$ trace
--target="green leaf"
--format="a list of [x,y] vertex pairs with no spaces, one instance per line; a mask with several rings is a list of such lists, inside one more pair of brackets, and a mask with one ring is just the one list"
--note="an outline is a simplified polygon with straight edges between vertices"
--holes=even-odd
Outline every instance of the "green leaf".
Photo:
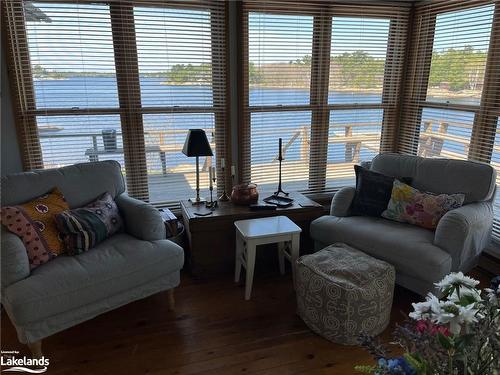
[[358,365],[354,367],[355,371],[362,373],[371,374],[372,374],[375,372],[376,368],[375,366],[362,365]]
[[411,367],[416,371],[417,375],[424,375],[428,374],[428,365],[426,361],[417,353],[405,353],[403,356]]
[[447,350],[452,349],[454,345],[453,346],[453,341],[451,338],[444,335],[440,332],[437,335],[437,337],[438,341],[443,348]]

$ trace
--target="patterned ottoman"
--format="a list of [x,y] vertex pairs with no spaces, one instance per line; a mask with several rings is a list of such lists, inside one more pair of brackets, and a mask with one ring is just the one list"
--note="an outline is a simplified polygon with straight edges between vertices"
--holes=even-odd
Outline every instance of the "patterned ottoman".
[[329,246],[318,252],[300,257],[297,261],[296,268],[296,286],[298,313],[311,330],[329,340],[337,343],[353,345],[358,343],[358,335],[363,332],[373,336],[380,334],[387,326],[390,319],[395,279],[395,271],[393,266],[385,262],[372,257],[343,243],[338,243]]

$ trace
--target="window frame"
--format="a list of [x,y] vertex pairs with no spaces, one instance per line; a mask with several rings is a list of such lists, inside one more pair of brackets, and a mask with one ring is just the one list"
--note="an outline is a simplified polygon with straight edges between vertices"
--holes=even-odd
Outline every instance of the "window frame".
[[[220,159],[225,158],[226,165],[231,165],[232,156],[230,144],[230,127],[228,122],[229,102],[228,8],[226,3],[198,0],[183,3],[174,1],[154,2],[141,0],[122,2],[99,0],[82,0],[82,4],[99,4],[109,6],[119,107],[87,108],[37,108],[36,104],[31,62],[24,13],[24,0],[5,0],[2,5],[8,44],[9,74],[12,82],[16,114],[16,127],[18,131],[24,170],[44,169],[40,137],[37,126],[37,116],[58,116],[120,115],[125,164],[127,191],[130,196],[149,202],[148,180],[143,121],[143,115],[151,114],[204,113],[214,114],[214,142],[221,145],[221,150],[216,152],[217,162],[217,191],[221,192],[230,187],[230,172],[229,167],[222,171]],[[141,97],[134,15],[134,6],[206,10],[210,11],[211,33],[212,46],[211,50],[212,64],[212,93],[213,101],[211,106],[181,106],[175,105],[158,107],[142,105]],[[178,207],[179,202],[167,201],[153,202],[163,206]],[[74,4],[67,0],[36,0],[40,3],[60,3]]]
[[[400,25],[402,14],[405,22],[409,20],[409,8],[398,8],[400,12],[394,12],[394,7],[375,6],[371,8],[354,5],[345,7],[337,4],[316,4],[315,8],[305,8],[294,11],[287,11],[285,6],[279,1],[264,4],[250,1],[242,7],[241,14],[240,47],[239,56],[242,67],[240,72],[241,80],[239,87],[239,113],[243,114],[238,130],[240,143],[238,168],[240,172],[240,182],[248,182],[251,178],[251,138],[251,113],[297,111],[311,111],[311,117],[309,171],[308,189],[302,192],[310,196],[324,200],[325,193],[328,198],[339,188],[327,188],[327,168],[328,142],[330,111],[338,110],[381,109],[383,113],[380,140],[380,151],[394,151],[396,147],[396,132],[393,128],[399,117],[399,102],[391,101],[392,93],[400,92],[404,58],[400,58],[391,69],[387,69],[387,62],[394,58],[388,54],[397,52],[389,47],[391,43],[405,45],[409,28]],[[249,80],[249,14],[253,12],[283,15],[301,15],[313,17],[312,51],[311,62],[311,77],[309,93],[310,97],[309,104],[299,105],[250,105],[249,100],[250,85]],[[330,55],[333,17],[381,18],[390,20],[381,103],[360,103],[338,104],[328,103],[330,70]],[[406,31],[399,36],[401,26]]]

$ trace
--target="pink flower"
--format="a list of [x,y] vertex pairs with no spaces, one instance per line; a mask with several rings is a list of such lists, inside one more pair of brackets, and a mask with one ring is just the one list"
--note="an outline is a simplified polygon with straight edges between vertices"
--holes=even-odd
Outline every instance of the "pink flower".
[[439,333],[443,334],[445,336],[450,336],[451,334],[449,330],[446,326],[436,325],[437,324],[432,324],[432,326],[430,329],[430,333],[433,335],[435,335]]
[[440,333],[446,336],[450,336],[451,334],[447,327],[433,323],[432,321],[426,320],[419,320],[416,324],[415,328],[417,332],[422,333],[428,332],[432,335],[436,335],[436,334]]
[[417,332],[422,333],[423,333],[428,330],[428,325],[427,321],[423,320],[419,320],[416,324],[416,328]]

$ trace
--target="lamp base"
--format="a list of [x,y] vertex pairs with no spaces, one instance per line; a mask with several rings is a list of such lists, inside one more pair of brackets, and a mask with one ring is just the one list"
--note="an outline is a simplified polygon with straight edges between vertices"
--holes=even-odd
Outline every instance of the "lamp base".
[[193,205],[198,205],[205,204],[207,200],[203,198],[189,198],[189,200],[192,204]]

